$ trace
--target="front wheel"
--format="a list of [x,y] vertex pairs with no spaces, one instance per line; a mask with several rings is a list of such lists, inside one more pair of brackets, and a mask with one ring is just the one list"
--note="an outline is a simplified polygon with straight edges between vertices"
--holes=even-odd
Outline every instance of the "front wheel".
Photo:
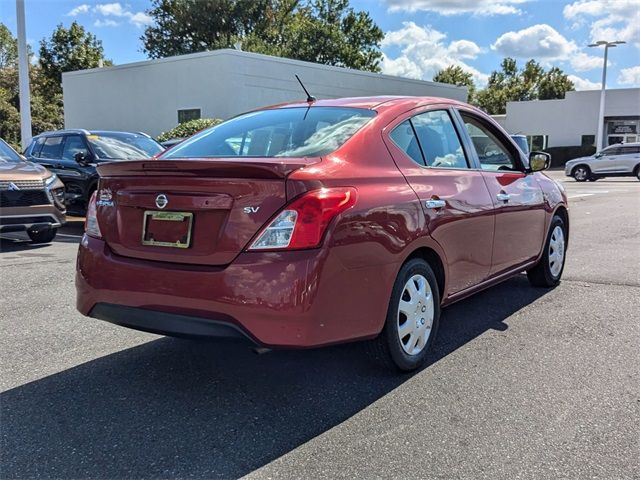
[[388,366],[404,371],[410,371],[419,368],[425,361],[437,334],[440,314],[440,297],[436,277],[428,263],[421,259],[411,259],[401,269],[393,287],[385,324],[381,333],[377,338],[369,342],[369,353],[376,360]]
[[37,244],[44,243],[48,243],[52,241],[55,237],[57,233],[57,228],[49,228],[49,229],[37,231],[33,230],[28,231],[27,233],[33,243]]
[[544,252],[540,260],[534,267],[527,271],[527,275],[531,284],[537,287],[544,287],[548,288],[556,286],[559,282],[563,272],[565,262],[566,246],[566,228],[561,217],[555,215],[552,220],[548,236],[544,248]]

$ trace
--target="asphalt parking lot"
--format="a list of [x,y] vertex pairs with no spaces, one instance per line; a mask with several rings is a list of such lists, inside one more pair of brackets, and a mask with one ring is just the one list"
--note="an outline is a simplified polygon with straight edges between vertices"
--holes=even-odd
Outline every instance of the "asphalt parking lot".
[[52,245],[32,246],[16,237],[0,241],[0,363],[1,478],[234,478],[246,475],[252,478],[596,478],[607,479],[640,478],[640,183],[635,179],[618,179],[579,184],[555,171],[550,175],[563,180],[570,200],[571,232],[567,263],[562,284],[552,291],[531,288],[523,275],[444,310],[439,339],[428,366],[414,375],[397,375],[380,371],[366,361],[359,346],[349,345],[311,351],[284,351],[258,355],[239,345],[180,340],[136,332],[84,317],[75,311],[74,262],[82,221],[71,222]]

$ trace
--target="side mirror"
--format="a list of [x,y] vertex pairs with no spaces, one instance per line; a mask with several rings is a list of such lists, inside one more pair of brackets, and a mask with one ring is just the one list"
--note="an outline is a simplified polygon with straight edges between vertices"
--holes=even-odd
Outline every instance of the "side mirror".
[[88,165],[86,164],[90,163],[91,157],[90,159],[91,155],[89,153],[80,151],[81,152],[77,152],[74,156],[75,161],[79,164],[83,166]]
[[534,172],[545,170],[549,168],[551,164],[551,155],[547,153],[543,152],[536,151],[532,151],[529,156],[530,170]]

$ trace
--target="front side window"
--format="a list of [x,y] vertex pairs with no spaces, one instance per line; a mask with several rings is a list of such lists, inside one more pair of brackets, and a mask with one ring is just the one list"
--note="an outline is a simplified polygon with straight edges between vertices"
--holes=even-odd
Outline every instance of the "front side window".
[[74,160],[77,153],[82,153],[87,156],[88,150],[86,145],[84,141],[80,135],[71,135],[66,138],[64,145],[62,156],[63,160]]
[[477,119],[466,114],[462,114],[463,120],[478,156],[482,169],[487,170],[518,170],[518,166],[509,150],[490,129]]
[[160,159],[237,157],[310,157],[327,155],[341,146],[372,118],[376,112],[367,109],[338,107],[315,107],[311,106],[265,110],[249,113],[236,117],[199,133],[162,155]]
[[468,168],[468,164],[459,138],[448,112],[444,110],[437,110],[422,113],[413,117],[411,120],[421,146],[425,159],[426,165],[431,167],[446,168]]

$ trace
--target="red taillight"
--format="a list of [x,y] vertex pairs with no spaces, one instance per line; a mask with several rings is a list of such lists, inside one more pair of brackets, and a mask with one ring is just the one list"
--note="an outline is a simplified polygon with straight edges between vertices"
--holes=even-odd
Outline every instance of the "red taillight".
[[327,228],[332,219],[342,212],[354,205],[356,200],[356,189],[351,187],[338,187],[336,188],[325,188],[309,192],[295,199],[288,205],[265,227],[261,231],[249,248],[249,250],[257,250],[308,249],[320,246]]
[[97,218],[97,214],[96,197],[97,193],[94,191],[89,201],[87,208],[85,223],[85,233],[90,236],[97,238],[102,238],[101,232],[99,226]]

